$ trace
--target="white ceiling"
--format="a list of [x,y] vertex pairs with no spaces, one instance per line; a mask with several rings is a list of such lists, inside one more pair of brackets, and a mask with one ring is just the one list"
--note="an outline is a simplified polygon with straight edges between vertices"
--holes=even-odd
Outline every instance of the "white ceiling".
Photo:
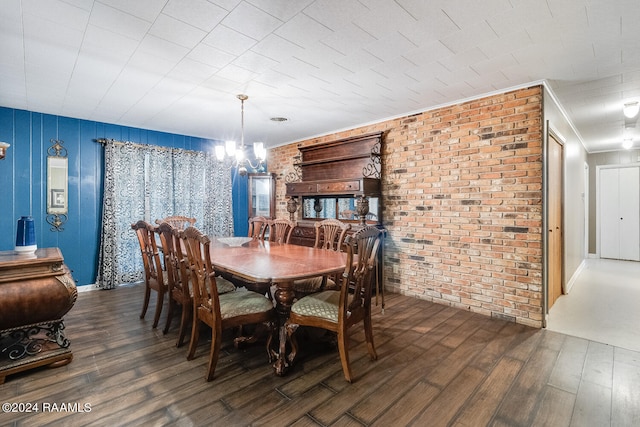
[[[620,149],[625,124],[621,108],[627,101],[640,101],[640,0],[627,0],[134,0],[2,0],[0,15],[0,106],[215,139],[240,139],[240,92],[250,96],[245,105],[245,141],[261,140],[272,146],[448,104],[488,93],[546,80],[591,152]],[[270,122],[270,117],[288,117],[285,123]],[[635,133],[635,146],[640,147],[640,133]]]

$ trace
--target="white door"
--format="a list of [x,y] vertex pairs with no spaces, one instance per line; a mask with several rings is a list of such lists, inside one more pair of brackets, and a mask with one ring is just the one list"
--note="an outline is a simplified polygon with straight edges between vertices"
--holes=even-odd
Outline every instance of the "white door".
[[625,168],[604,168],[600,170],[599,196],[600,200],[600,257],[608,258],[640,261],[640,167],[627,167]]
[[608,258],[619,259],[619,192],[618,188],[619,176],[619,169],[600,169],[599,197],[600,203],[600,256],[604,258]]
[[620,202],[620,259],[640,261],[640,193],[639,189],[640,175],[640,168],[636,167],[631,167],[627,168],[620,168],[619,186]]

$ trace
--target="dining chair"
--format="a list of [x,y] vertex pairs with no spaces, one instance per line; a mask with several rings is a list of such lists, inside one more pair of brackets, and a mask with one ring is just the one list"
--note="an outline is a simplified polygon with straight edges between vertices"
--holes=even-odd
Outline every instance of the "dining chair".
[[289,243],[290,238],[293,231],[297,223],[288,219],[280,218],[282,219],[275,219],[268,222],[268,237],[270,242],[285,243]]
[[[204,323],[211,328],[212,336],[206,380],[210,382],[213,378],[221,346],[222,330],[248,324],[266,324],[269,332],[267,343],[267,356],[272,357],[269,348],[274,327],[275,313],[273,303],[263,295],[247,290],[219,294],[216,283],[219,278],[215,276],[210,256],[210,238],[193,227],[188,227],[179,234],[186,248],[193,286],[193,322],[190,342],[187,359],[192,360],[195,355],[199,338],[200,323]],[[237,346],[242,337],[235,340]]]
[[[320,249],[336,251],[341,251],[343,246],[346,234],[350,230],[351,225],[335,219],[326,219],[315,223],[315,238],[314,247]],[[294,281],[293,287],[296,297],[300,298],[311,293],[327,289],[337,289],[340,278],[330,278],[326,276],[320,276],[311,278]]]
[[249,224],[248,237],[252,237],[254,239],[261,240],[265,240],[265,235],[268,228],[269,219],[265,217],[261,216],[256,216],[258,217],[253,217],[249,218]]
[[140,246],[145,274],[145,289],[143,307],[140,315],[140,319],[144,319],[148,306],[152,289],[157,292],[157,296],[156,307],[152,327],[156,329],[162,310],[165,295],[168,291],[169,278],[163,269],[156,239],[156,227],[142,220],[131,225],[137,236]]
[[382,231],[372,226],[367,226],[346,238],[347,262],[343,276],[343,282],[340,290],[328,290],[308,295],[293,303],[290,315],[284,326],[291,341],[292,350],[289,358],[293,361],[297,353],[298,346],[295,340],[295,333],[299,326],[307,326],[320,328],[336,333],[340,357],[344,376],[349,383],[353,379],[349,361],[348,346],[348,330],[358,323],[363,322],[366,341],[371,360],[377,359],[373,338],[371,315],[371,299],[372,287],[375,281],[375,273],[378,251],[380,247]]
[[[259,240],[264,241],[269,228],[269,224],[271,220],[263,216],[249,217],[249,222],[248,237],[251,237],[255,240]],[[250,282],[236,276],[231,276],[229,279],[239,287],[244,287],[255,292],[266,295],[272,300],[272,297],[269,284],[261,284]]]
[[[176,306],[181,306],[181,318],[178,336],[176,343],[176,347],[182,346],[186,332],[192,317],[192,291],[190,283],[190,274],[186,259],[183,255],[179,233],[181,230],[172,227],[169,223],[163,222],[157,228],[163,250],[165,267],[168,278],[169,307],[165,327],[163,331],[164,335],[168,333]],[[219,294],[236,291],[235,285],[229,281],[219,277],[216,281],[218,292]]]
[[177,215],[171,216],[160,219],[156,219],[155,222],[157,224],[161,224],[163,221],[171,225],[171,227],[180,230],[184,230],[186,224],[188,226],[192,226],[196,223],[196,218],[192,218],[184,216]]

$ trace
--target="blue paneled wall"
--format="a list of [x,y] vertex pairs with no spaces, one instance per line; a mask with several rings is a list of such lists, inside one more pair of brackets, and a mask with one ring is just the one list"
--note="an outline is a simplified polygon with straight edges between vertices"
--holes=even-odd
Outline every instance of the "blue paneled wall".
[[[14,250],[17,221],[20,216],[31,215],[35,221],[38,247],[59,247],[79,286],[94,283],[97,269],[103,183],[103,147],[93,140],[100,138],[105,138],[195,150],[212,152],[215,141],[201,138],[166,133],[0,107],[0,140],[11,144],[5,159],[0,161],[0,251]],[[51,139],[62,140],[68,152],[69,166],[69,195],[68,219],[62,232],[50,231],[51,227],[46,221],[46,158]],[[247,200],[247,178],[238,176],[233,172],[233,199],[235,235],[246,235],[248,211]]]

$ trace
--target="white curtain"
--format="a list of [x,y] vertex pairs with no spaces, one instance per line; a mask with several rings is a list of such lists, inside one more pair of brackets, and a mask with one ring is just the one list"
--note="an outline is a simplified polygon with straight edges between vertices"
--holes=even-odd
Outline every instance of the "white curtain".
[[122,283],[128,283],[143,280],[144,274],[139,245],[131,225],[141,219],[151,223],[158,219],[173,215],[182,215],[196,218],[196,227],[209,236],[233,236],[232,186],[230,169],[216,161],[214,156],[200,152],[107,140],[105,144],[105,171],[100,254],[96,284],[105,289],[111,289]]

